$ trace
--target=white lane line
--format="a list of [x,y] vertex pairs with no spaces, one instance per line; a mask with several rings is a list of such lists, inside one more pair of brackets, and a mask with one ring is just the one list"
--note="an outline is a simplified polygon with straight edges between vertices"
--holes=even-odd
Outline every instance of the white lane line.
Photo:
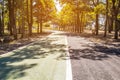
[[[67,47],[66,51],[67,49],[67,54],[66,67],[66,80],[72,80],[73,79],[72,76],[72,71],[71,64],[70,55],[68,51],[68,46]],[[66,45],[68,45],[68,41],[67,43],[67,37],[65,36],[66,41]]]

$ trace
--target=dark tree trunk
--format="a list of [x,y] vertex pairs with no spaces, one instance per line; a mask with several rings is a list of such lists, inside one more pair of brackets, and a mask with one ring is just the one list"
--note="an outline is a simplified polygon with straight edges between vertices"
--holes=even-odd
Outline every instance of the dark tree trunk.
[[81,15],[81,19],[80,23],[81,21],[80,26],[80,33],[84,32],[83,31],[84,23],[84,15],[82,11]]
[[117,39],[118,39],[119,34],[118,36],[118,30],[119,32],[118,27],[117,18],[120,6],[120,2],[119,0],[116,6],[116,0],[112,0],[112,5],[113,13],[114,17],[113,15],[115,23],[115,31],[114,38]]
[[79,22],[80,24],[80,20],[79,16],[80,18],[79,12],[78,10],[77,15],[77,23],[76,30],[78,33],[80,29],[80,25]]
[[24,17],[22,15],[22,24],[21,29],[22,33],[22,37],[23,39],[25,33],[25,29],[24,25],[25,27]]
[[[29,36],[33,35],[32,34],[32,0],[28,1],[30,0],[27,0],[27,18],[28,26]],[[29,4],[30,1],[30,6]]]
[[2,7],[3,5],[2,10],[2,34],[4,34],[4,0],[3,0]]
[[15,1],[13,0],[12,4],[13,6],[12,8],[13,12],[11,12],[12,14],[11,13],[12,17],[12,22],[13,30],[14,38],[17,39],[17,33],[16,24],[15,11]]
[[11,17],[11,11],[12,7],[11,0],[8,0],[8,5],[9,13],[9,17],[8,28],[9,32],[10,30],[10,35],[13,35],[13,30],[11,24],[11,20],[12,22]]
[[[113,30],[113,24],[114,22],[113,17],[109,17],[109,19],[108,24],[109,24],[108,28],[108,32],[111,33]],[[112,14],[112,16],[113,16],[113,15]]]
[[[29,7],[28,3],[29,5],[28,1],[30,0],[26,0],[27,8],[26,7],[27,11],[26,9],[27,13],[26,16],[27,14],[27,24],[29,30],[29,22],[30,24],[29,19]],[[28,29],[26,32],[28,36]]]
[[2,26],[1,15],[0,18],[0,36],[2,36]]
[[[32,30],[33,18],[33,5],[32,7],[33,0],[30,0],[30,18],[29,29],[29,36],[33,35],[32,34]],[[29,1],[29,0],[28,0],[28,1]]]
[[1,6],[2,4],[2,8],[1,11],[2,9],[2,14],[0,16],[0,35],[3,36],[4,32],[4,1],[3,0]]
[[108,36],[107,35],[107,31],[108,25],[108,0],[106,0],[106,19],[105,24],[104,37]]
[[99,33],[99,16],[100,15],[96,14],[96,21],[95,30],[95,34],[98,35]]
[[43,12],[42,7],[41,5],[40,12],[41,10],[40,21],[40,33],[44,32],[42,30],[43,25],[42,22],[43,22],[42,15],[42,10]]
[[[95,30],[95,35],[98,35],[99,33],[99,15],[97,11],[96,15],[96,19]],[[99,4],[99,0],[96,0],[96,2],[95,6],[97,6]]]
[[[21,26],[21,30],[22,34],[21,38],[23,38],[25,34],[25,23],[24,19],[25,21],[24,15],[25,15],[23,11],[22,15],[22,19],[21,23],[22,25]],[[23,5],[21,10],[24,11],[25,10],[24,7]],[[24,3],[23,4],[24,6]]]
[[40,33],[44,32],[42,30],[42,19],[40,22]]
[[37,33],[39,34],[40,32],[40,28],[39,23],[38,21]]
[[17,39],[17,32],[15,18],[15,8],[14,10],[15,6],[15,3],[14,2],[16,1],[12,0],[8,0],[9,10],[9,24],[10,30],[12,35],[14,35],[14,38]]
[[117,20],[115,20],[115,31],[114,38],[117,39],[118,39],[119,34],[118,33],[119,30],[118,29]]

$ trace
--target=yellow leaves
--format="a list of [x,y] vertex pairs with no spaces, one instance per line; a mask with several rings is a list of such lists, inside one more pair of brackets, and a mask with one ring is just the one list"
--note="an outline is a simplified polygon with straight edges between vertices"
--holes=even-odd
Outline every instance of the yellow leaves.
[[120,14],[118,14],[117,18],[120,19]]
[[2,7],[2,5],[0,5],[0,10]]
[[101,4],[97,5],[94,9],[95,13],[100,13],[105,14],[106,8],[105,10],[105,5],[104,4]]
[[62,22],[64,25],[69,24],[70,20],[72,20],[73,17],[71,16],[73,15],[72,6],[70,4],[66,4],[63,8],[59,14],[59,18],[60,17]]
[[41,5],[45,8],[45,0],[40,0]]

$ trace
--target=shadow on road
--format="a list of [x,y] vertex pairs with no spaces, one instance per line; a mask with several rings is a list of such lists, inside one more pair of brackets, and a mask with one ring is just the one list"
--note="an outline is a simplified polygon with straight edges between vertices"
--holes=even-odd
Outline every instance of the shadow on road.
[[[55,57],[56,60],[63,60],[65,55],[66,50],[65,49],[66,45],[62,44],[56,44],[55,42],[55,44],[52,42],[58,41],[59,38],[48,38],[50,37],[42,39],[38,41],[37,41],[34,43],[30,45],[25,47],[24,49],[16,51],[13,52],[13,54],[8,56],[0,57],[0,80],[9,80],[9,77],[10,79],[12,75],[12,79],[15,79],[23,77],[27,75],[25,72],[25,70],[35,67],[38,64],[36,63],[29,64],[23,63],[21,62],[26,60],[33,59],[38,59],[45,58],[49,55],[53,54],[62,53],[62,54]],[[27,63],[29,63],[28,61]]]
[[[112,42],[110,38],[111,35],[108,35],[107,39],[106,37],[105,39],[101,33],[99,36],[96,36],[90,33],[81,33],[83,34],[77,33],[62,32],[57,34],[55,35],[65,35],[72,38],[76,38],[80,40],[83,38],[84,39],[92,42],[93,44],[93,46],[90,46],[89,43],[86,45],[86,42],[82,41],[84,42],[81,41],[81,43],[78,43],[74,41],[73,40],[75,39],[68,40],[68,44],[68,45],[73,47],[74,49],[71,48],[70,47],[69,52],[72,60],[73,59],[79,60],[80,58],[84,58],[94,60],[101,60],[105,59],[110,58],[109,55],[115,55],[119,57],[120,55],[120,47],[119,49],[120,43],[118,43],[120,40],[114,40],[113,38]],[[77,44],[75,45],[77,46],[78,46],[82,43],[83,44],[85,44],[81,47],[87,47],[83,49],[82,48],[76,49],[74,48],[75,46],[74,44],[74,46],[70,44],[69,43]],[[88,38],[94,38],[96,40],[101,40],[106,42],[102,43],[101,44],[93,41],[90,41],[92,40]],[[118,44],[113,44],[116,43]],[[110,40],[108,40],[109,38]]]
[[120,48],[113,47],[109,47],[110,45],[108,47],[104,45],[95,44],[94,46],[89,46],[88,44],[87,48],[83,49],[70,49],[69,51],[71,54],[71,59],[77,59],[84,58],[94,60],[102,60],[110,57],[108,56],[111,55],[115,55],[119,57],[120,55]]

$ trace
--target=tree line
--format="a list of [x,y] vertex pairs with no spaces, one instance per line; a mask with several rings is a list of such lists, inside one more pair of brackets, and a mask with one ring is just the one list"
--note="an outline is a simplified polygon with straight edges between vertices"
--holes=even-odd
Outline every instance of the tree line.
[[[120,28],[120,0],[60,0],[60,3],[64,6],[61,11],[55,22],[56,24],[60,26],[59,28],[64,30],[68,29],[69,31],[81,33],[83,32],[85,28],[87,28],[88,24],[92,29],[92,25],[95,24],[94,27],[94,33],[95,35],[99,35],[99,30],[101,27],[101,25],[103,26],[104,34],[103,36],[106,37],[108,33],[114,32],[114,38],[117,39],[118,39],[119,35],[118,35]],[[101,24],[101,22],[105,22],[103,23]],[[102,18],[104,19],[101,19]]]
[[[43,23],[51,21],[51,23],[59,27],[59,30],[65,30],[73,32],[81,33],[84,32],[85,29],[89,27],[92,28],[93,23],[94,25],[94,31],[95,35],[99,35],[99,31],[102,25],[104,30],[104,35],[102,36],[106,37],[108,33],[114,32],[114,38],[117,39],[118,39],[119,35],[120,25],[120,0],[59,0],[59,1],[62,6],[62,10],[58,13],[55,6],[55,0],[0,0],[0,36],[3,36],[7,34],[10,35],[14,36],[15,40],[16,39],[18,38],[18,34],[21,34],[21,37],[25,37],[26,33],[29,37],[30,36],[33,34],[34,24],[36,27],[37,33],[42,33]],[[101,22],[105,22],[103,23],[101,25]]]
[[7,34],[7,35],[11,35],[14,36],[14,39],[17,39],[19,33],[20,35],[21,33],[21,37],[25,37],[26,33],[29,36],[31,36],[33,32],[33,25],[34,23],[36,27],[37,25],[37,33],[42,33],[42,31],[43,23],[49,21],[54,17],[56,9],[55,10],[55,5],[53,0],[48,0],[50,1],[44,0],[0,0],[0,36],[3,36]]

